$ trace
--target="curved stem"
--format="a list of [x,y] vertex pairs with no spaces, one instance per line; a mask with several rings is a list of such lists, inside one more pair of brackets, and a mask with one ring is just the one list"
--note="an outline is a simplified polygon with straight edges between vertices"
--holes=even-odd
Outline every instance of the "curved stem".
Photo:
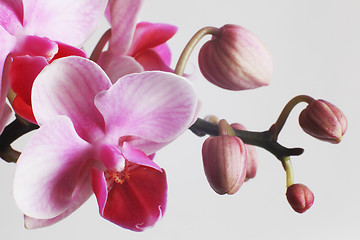
[[300,95],[291,99],[286,105],[283,109],[278,118],[276,122],[270,127],[269,131],[271,132],[274,139],[275,140],[277,140],[278,136],[284,125],[290,113],[295,106],[300,103],[303,102],[309,103],[314,100],[312,97],[305,95]]
[[[270,152],[280,160],[282,161],[285,157],[290,156],[294,156],[301,155],[305,151],[301,148],[287,148],[281,145],[275,140],[272,137],[272,133],[268,131],[260,132],[256,132],[240,130],[234,129],[235,135],[242,139],[244,143],[261,147],[265,149]],[[189,128],[193,133],[199,136],[203,136],[207,134],[214,136],[219,136],[219,129],[218,125],[204,120],[199,118],[198,118],[194,124]]]
[[14,141],[23,135],[29,132],[38,128],[39,128],[39,126],[17,117],[16,119],[7,126],[5,128],[1,134],[0,137],[0,157],[3,159],[8,162],[16,162],[17,160],[20,155],[20,153],[12,148],[11,145]]
[[206,35],[210,34],[216,36],[219,34],[219,29],[214,27],[205,27],[196,32],[195,34],[190,40],[182,52],[177,63],[174,73],[178,75],[183,75],[186,64],[193,50],[199,41]]
[[103,50],[105,46],[109,40],[111,36],[111,29],[108,29],[103,35],[100,39],[93,51],[90,57],[90,60],[97,62],[101,53]]
[[286,186],[288,187],[294,184],[294,179],[293,168],[290,159],[290,157],[285,157],[282,161],[282,163],[286,173]]

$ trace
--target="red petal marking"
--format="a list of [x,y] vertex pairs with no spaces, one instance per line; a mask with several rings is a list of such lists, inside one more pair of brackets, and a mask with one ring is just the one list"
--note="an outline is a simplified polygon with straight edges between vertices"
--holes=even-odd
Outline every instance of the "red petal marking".
[[165,172],[158,171],[152,168],[138,165],[136,167],[129,169],[127,179],[120,184],[115,181],[109,189],[107,201],[102,216],[106,219],[122,227],[135,231],[141,231],[148,227],[153,226],[156,222],[163,214],[166,207],[167,185]]
[[32,106],[26,103],[21,97],[17,96],[16,96],[13,102],[12,106],[15,112],[17,113],[23,118],[35,124],[37,124],[32,110]]
[[44,57],[38,56],[33,57],[29,56],[19,56],[14,58],[11,64],[9,72],[10,84],[13,91],[19,96],[23,99],[23,101],[29,105],[31,104],[31,91],[34,80],[41,71],[48,63]]
[[66,44],[60,42],[56,42],[58,45],[59,50],[58,51],[51,60],[50,63],[55,60],[61,58],[69,56],[78,56],[86,58],[86,53],[82,50]]

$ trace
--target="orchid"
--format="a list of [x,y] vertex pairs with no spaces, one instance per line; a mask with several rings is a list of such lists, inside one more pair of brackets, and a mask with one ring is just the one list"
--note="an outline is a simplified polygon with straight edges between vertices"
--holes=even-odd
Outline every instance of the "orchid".
[[[6,96],[10,87],[15,92],[16,96],[12,96],[11,100],[14,110],[24,118],[32,122],[35,122],[31,107],[31,97],[30,95],[32,83],[39,72],[48,64],[52,61],[58,58],[71,55],[86,56],[83,51],[74,47],[75,46],[80,47],[90,36],[95,29],[99,18],[103,13],[108,0],[79,0],[75,2],[70,0],[0,0],[0,37],[1,41],[0,52],[0,72],[2,79],[0,101],[0,133],[9,115],[9,109],[5,101]],[[9,60],[5,60],[8,56]]]
[[144,0],[110,0],[107,9],[106,14],[111,26],[111,36],[109,40],[109,46],[107,50],[101,53],[102,46],[94,52],[94,58],[105,71],[114,83],[119,78],[129,73],[154,70],[168,71],[172,71],[169,67],[171,59],[171,52],[166,42],[176,33],[177,27],[168,24],[144,22],[138,22],[139,14]]
[[28,228],[47,226],[60,220],[69,215],[86,201],[92,193],[96,195],[101,216],[116,224],[128,229],[139,231],[155,224],[165,211],[167,186],[165,172],[152,159],[155,152],[179,136],[194,121],[197,105],[197,98],[192,84],[186,79],[171,73],[155,71],[131,74],[120,78],[113,86],[107,75],[96,63],[81,57],[69,57],[56,60],[42,71],[35,80],[32,92],[33,111],[40,128],[26,146],[17,163],[14,184],[14,197],[19,207],[26,216],[25,223]]

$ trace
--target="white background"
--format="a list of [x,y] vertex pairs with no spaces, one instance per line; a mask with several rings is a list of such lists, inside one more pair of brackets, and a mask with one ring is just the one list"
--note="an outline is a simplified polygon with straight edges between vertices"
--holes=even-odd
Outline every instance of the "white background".
[[[232,196],[219,196],[212,191],[207,182],[202,169],[201,148],[204,138],[198,138],[189,131],[157,154],[156,162],[167,171],[169,189],[167,210],[163,219],[152,228],[140,233],[125,230],[101,218],[99,214],[96,200],[93,196],[86,204],[68,218],[50,227],[37,230],[26,230],[23,226],[22,214],[17,208],[13,200],[11,187],[15,165],[0,162],[0,231],[1,239],[128,239],[247,239],[360,239],[360,177],[359,148],[360,120],[359,110],[360,42],[360,0],[304,0],[300,1],[232,0],[147,0],[143,10],[142,20],[175,24],[180,30],[169,43],[173,53],[173,66],[186,43],[197,30],[208,25],[219,27],[227,23],[239,24],[251,30],[266,44],[274,59],[274,71],[271,86],[244,92],[230,92],[213,86],[204,80],[199,72],[194,83],[204,105],[200,115],[214,114],[231,122],[241,122],[251,130],[266,130],[276,119],[284,104],[297,94],[305,94],[328,100],[342,109],[348,119],[348,130],[339,146],[318,141],[303,133],[297,122],[297,117],[304,105],[298,106],[291,115],[280,137],[280,142],[289,147],[304,147],[306,152],[301,156],[292,158],[295,172],[295,182],[305,183],[315,193],[315,203],[309,211],[303,214],[296,214],[288,204],[285,197],[285,174],[279,162],[270,154],[262,149],[258,149],[259,165],[256,178],[244,184],[238,193]],[[89,52],[106,27],[103,23],[97,34],[85,48]],[[191,58],[187,71],[191,72],[197,68],[196,54],[198,47]],[[26,137],[15,145],[20,149],[26,141]]]

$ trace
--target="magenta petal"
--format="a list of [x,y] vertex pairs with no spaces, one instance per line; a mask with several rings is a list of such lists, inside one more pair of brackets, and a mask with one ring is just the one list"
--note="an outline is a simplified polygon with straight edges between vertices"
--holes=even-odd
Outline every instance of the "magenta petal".
[[104,120],[94,104],[94,98],[96,94],[103,90],[108,89],[111,85],[110,80],[99,66],[93,62],[84,58],[73,56],[59,59],[44,68],[35,80],[32,92],[32,99],[33,111],[37,121],[39,124],[51,120],[54,116],[61,115],[67,115],[72,121],[78,134],[85,140],[90,142],[103,134],[104,126]]
[[138,166],[129,172],[129,178],[122,184],[118,183],[114,183],[109,190],[105,207],[102,216],[106,219],[122,227],[135,231],[143,231],[145,228],[153,226],[164,213],[166,206],[167,189],[166,176],[164,171],[161,172],[154,169],[142,166]]
[[105,0],[75,0],[25,0],[24,3],[24,26],[28,35],[35,35],[48,38],[55,41],[59,41],[70,45],[77,46],[81,45],[92,34],[96,27],[99,19],[104,12],[107,1]]
[[14,36],[21,28],[22,30],[23,12],[23,5],[22,0],[1,0],[0,3],[0,25],[10,33]]
[[143,152],[135,148],[130,144],[126,142],[124,142],[122,148],[122,152],[125,158],[129,161],[136,164],[153,168],[159,171],[162,171],[160,167],[155,163]]
[[177,27],[172,25],[159,23],[141,22],[137,24],[132,44],[127,54],[131,56],[136,57],[136,53],[137,54],[146,49],[153,48],[160,45],[164,43],[172,37],[177,31]]
[[68,210],[72,205],[75,192],[78,191],[80,195],[83,191],[87,191],[86,183],[84,185],[84,178],[90,179],[89,163],[90,155],[90,145],[81,139],[76,133],[70,119],[64,116],[60,116],[47,123],[43,124],[31,139],[21,154],[16,166],[13,192],[16,203],[23,213],[33,218],[44,219],[54,218]]
[[131,44],[137,21],[139,13],[143,0],[110,0],[109,5],[111,20],[112,35],[109,44],[109,51],[121,55],[125,55],[129,48]]
[[146,49],[137,55],[135,59],[136,59],[136,61],[140,63],[146,71],[160,70],[161,71],[173,72],[173,70],[166,64],[158,53],[153,49]]
[[116,147],[111,145],[106,144],[102,144],[98,146],[97,145],[96,154],[96,158],[97,160],[101,160],[104,165],[106,169],[113,171],[121,172],[124,168],[125,164],[125,159],[122,154],[120,150]]
[[[107,91],[102,92],[97,95],[95,99],[95,104],[104,117],[106,124],[106,131],[113,139],[117,139],[121,136],[133,136],[143,138],[155,142],[168,142],[173,140],[189,127],[194,117],[197,106],[197,97],[193,86],[187,79],[171,73],[161,72],[154,71],[128,75],[120,79]],[[154,152],[146,152],[146,154],[151,154]]]
[[107,193],[108,195],[107,187],[106,178],[105,180],[104,172],[94,168],[91,169],[92,183],[92,187],[98,202],[99,210],[100,214],[104,214],[103,213],[107,199]]
[[22,37],[18,37],[16,47],[12,53],[12,54],[17,55],[43,56],[44,57],[49,61],[58,51],[58,47],[57,43],[46,38],[34,36],[24,36]]
[[48,65],[47,61],[44,57],[38,56],[33,57],[28,55],[26,56],[19,56],[14,58],[9,71],[10,81],[11,87],[14,92],[24,100],[27,104],[31,105],[31,91],[34,80],[44,67]]

